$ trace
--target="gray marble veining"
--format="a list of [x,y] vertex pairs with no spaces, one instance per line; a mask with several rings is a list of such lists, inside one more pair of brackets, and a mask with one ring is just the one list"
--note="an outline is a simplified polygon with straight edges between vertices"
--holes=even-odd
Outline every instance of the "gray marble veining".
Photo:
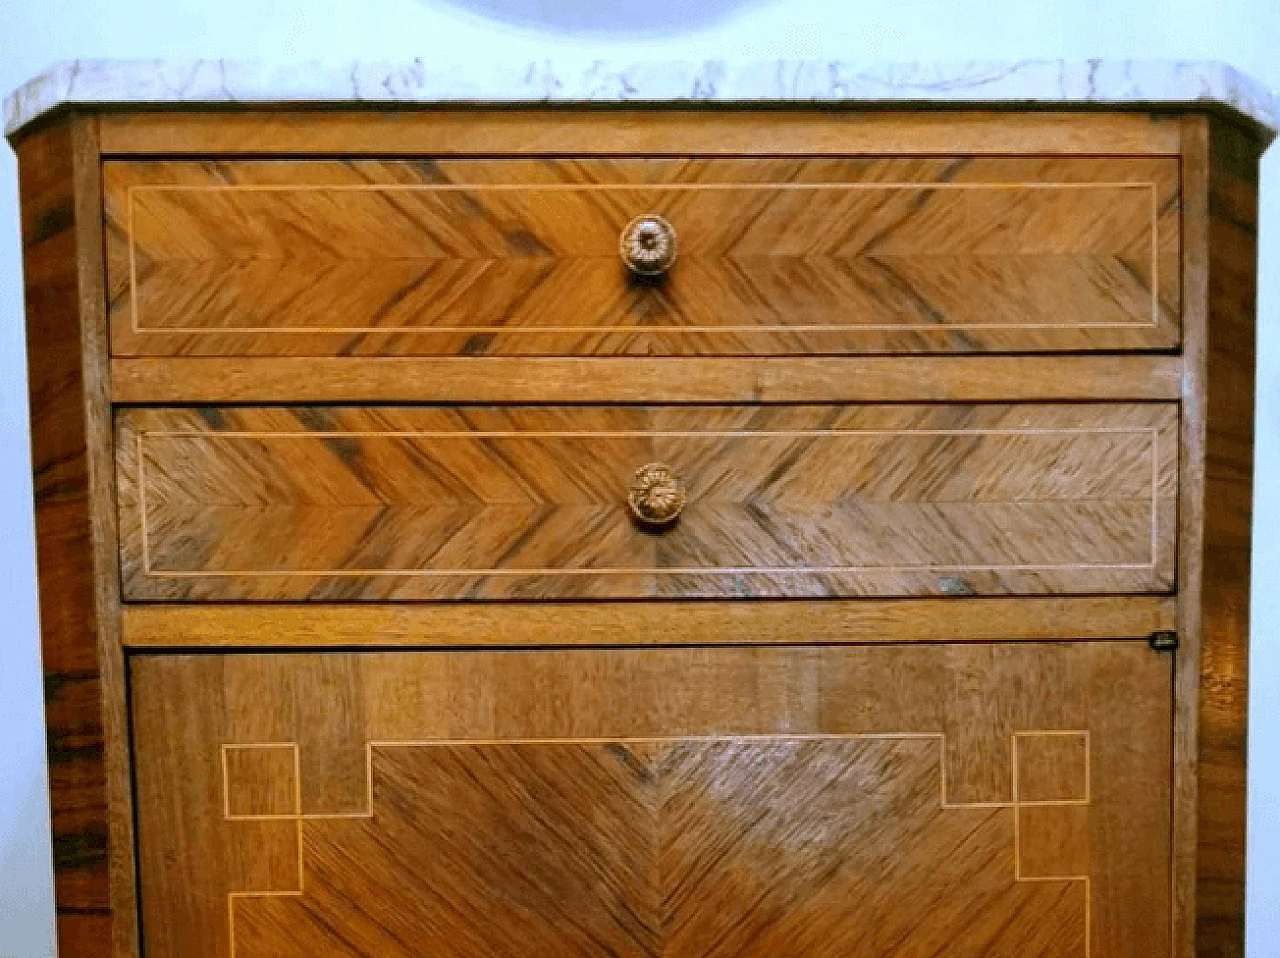
[[5,131],[10,134],[61,104],[279,103],[493,103],[678,102],[701,101],[752,103],[807,102],[1168,105],[1213,104],[1234,110],[1274,133],[1280,126],[1280,95],[1224,63],[1143,60],[1025,61],[999,63],[909,63],[874,65],[812,60],[669,62],[546,61],[485,65],[417,59],[410,62],[276,65],[237,60],[149,61],[76,60],[58,64],[20,87],[4,101]]

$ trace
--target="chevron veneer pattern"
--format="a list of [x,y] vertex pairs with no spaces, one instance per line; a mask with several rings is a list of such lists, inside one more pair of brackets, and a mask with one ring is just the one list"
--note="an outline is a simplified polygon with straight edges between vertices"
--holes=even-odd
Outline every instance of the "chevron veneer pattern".
[[[816,157],[783,159],[520,159],[415,161],[109,162],[104,173],[112,346],[116,355],[697,355],[777,355],[935,351],[1167,348],[1178,344],[1180,307],[1178,164],[1174,158],[866,158]],[[618,258],[618,236],[632,216],[658,212],[675,224],[681,253],[673,273],[659,283],[630,281]]]
[[[945,743],[941,736],[783,737],[664,741],[410,744],[385,742],[369,748],[371,814],[298,817],[299,882],[295,896],[281,889],[229,893],[232,958],[310,958],[314,956],[476,956],[579,955],[806,958],[949,952],[985,956],[1089,956],[1088,841],[1085,831],[1052,835],[1047,867],[1025,868],[1020,839],[1036,842],[1018,804],[949,804],[939,766]],[[1032,806],[1061,820],[1069,809],[1087,813],[1088,798]],[[236,747],[235,752],[268,753],[281,749]],[[1083,876],[1060,863],[1085,861]],[[350,902],[368,902],[353,916]]]
[[[1027,958],[1166,958],[1169,928],[1169,834],[1170,662],[1135,642],[1026,645],[407,653],[142,656],[134,664],[147,953],[163,958],[402,958],[548,955],[709,956]],[[1037,723],[1078,722],[1061,730]]]
[[[1045,406],[679,407],[230,408],[126,410],[117,418],[124,589],[130,599],[320,599],[329,600],[854,595],[1167,591],[1172,583],[1177,414],[1173,404]],[[627,485],[637,467],[655,460],[670,463],[689,485],[689,502],[676,527],[657,535],[633,525],[625,505]]]

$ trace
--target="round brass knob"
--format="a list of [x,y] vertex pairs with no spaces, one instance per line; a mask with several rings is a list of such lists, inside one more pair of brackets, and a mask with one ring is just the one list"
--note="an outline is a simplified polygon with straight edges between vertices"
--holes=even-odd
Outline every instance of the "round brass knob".
[[655,277],[666,273],[675,262],[677,254],[677,240],[675,230],[667,220],[657,214],[646,214],[631,220],[623,230],[620,243],[621,256],[628,269],[638,276]]
[[687,491],[682,480],[669,465],[661,463],[650,463],[637,470],[631,484],[628,495],[628,503],[634,518],[644,525],[663,526],[673,523],[679,516],[687,500]]

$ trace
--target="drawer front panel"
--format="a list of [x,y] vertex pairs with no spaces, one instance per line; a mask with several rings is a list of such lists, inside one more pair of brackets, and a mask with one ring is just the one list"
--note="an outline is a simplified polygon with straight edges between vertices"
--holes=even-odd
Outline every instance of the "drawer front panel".
[[[520,599],[1154,592],[1172,589],[1178,440],[1175,404],[1142,404],[726,407],[356,407],[133,409],[118,414],[118,465],[125,598],[137,600],[255,600]],[[687,502],[675,525],[658,530],[635,523],[626,500],[636,470],[653,461],[670,465],[687,489]]]
[[498,652],[140,656],[131,659],[143,929],[151,958],[307,958],[314,955],[581,956],[892,956],[942,953],[960,958],[1159,958],[1170,955],[1171,659],[1136,641],[1024,645]]
[[[112,350],[118,355],[767,355],[1170,348],[1178,344],[1180,304],[1178,165],[1175,158],[995,157],[887,158],[814,157],[782,159],[615,159],[207,162],[110,162],[104,168]],[[660,213],[676,231],[678,256],[669,274],[657,281],[630,278],[619,256],[619,238],[633,216]]]

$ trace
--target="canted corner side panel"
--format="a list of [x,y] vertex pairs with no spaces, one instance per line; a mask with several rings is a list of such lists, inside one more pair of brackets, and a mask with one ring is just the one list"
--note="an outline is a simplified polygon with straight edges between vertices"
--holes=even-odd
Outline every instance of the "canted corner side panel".
[[1169,872],[1170,660],[1135,642],[929,648],[617,651],[152,657],[134,659],[148,951],[163,958],[279,958],[316,954],[501,956],[530,954],[885,956],[946,949],[958,958],[1165,958],[1169,953],[1169,883],[1151,880]]
[[66,958],[134,958],[137,945],[132,819],[123,656],[119,640],[119,594],[109,402],[97,120],[69,114],[28,131],[14,144],[18,160],[25,287],[26,329],[41,652],[44,683],[56,923],[59,953]]
[[[514,599],[1100,593],[1170,591],[1177,472],[1176,406],[1141,404],[789,407],[349,407],[130,409],[117,414],[124,594],[138,600],[275,600]],[[635,524],[627,508],[627,487],[638,467],[656,461],[668,462],[688,486],[688,503],[675,526],[658,533]]]
[[[1177,160],[1165,157],[957,157],[939,158],[622,158],[269,162],[115,161],[106,166],[107,251],[113,348],[116,355],[416,355],[673,356],[1152,349],[1178,345],[1181,303]],[[676,265],[660,282],[629,278],[618,257],[619,237],[630,218],[658,212],[673,223],[680,241]]]
[[1177,898],[1179,958],[1201,955],[1240,956],[1245,949],[1246,797],[1250,582],[1256,340],[1258,187],[1261,144],[1256,134],[1231,122],[1201,115],[1184,118],[1184,188],[1187,196],[1185,261],[1187,318],[1184,483],[1178,588],[1180,629],[1186,640],[1178,651],[1179,781],[1176,816],[1178,865]]

